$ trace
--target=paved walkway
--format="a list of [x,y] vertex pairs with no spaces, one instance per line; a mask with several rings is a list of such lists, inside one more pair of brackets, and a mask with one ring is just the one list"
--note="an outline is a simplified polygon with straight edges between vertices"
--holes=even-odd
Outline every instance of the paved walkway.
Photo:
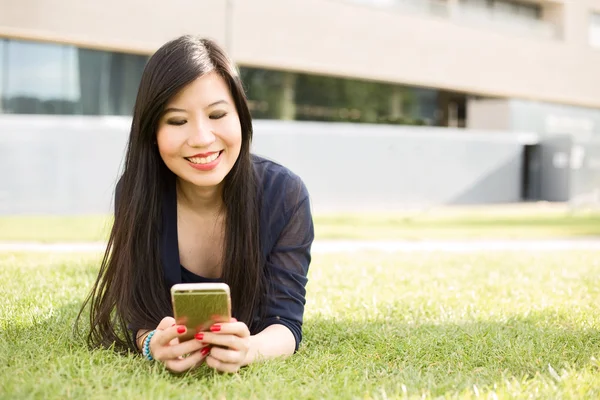
[[[538,240],[477,240],[443,241],[430,240],[416,241],[364,241],[342,240],[316,240],[313,245],[312,252],[317,254],[342,252],[346,253],[370,250],[374,251],[395,252],[445,252],[458,253],[512,251],[533,251],[537,252],[579,250],[591,250],[600,251],[600,238],[591,238],[589,239],[560,239]],[[53,243],[9,242],[0,242],[0,252],[15,251],[38,252],[100,252],[104,251],[106,244],[101,242],[87,243]]]

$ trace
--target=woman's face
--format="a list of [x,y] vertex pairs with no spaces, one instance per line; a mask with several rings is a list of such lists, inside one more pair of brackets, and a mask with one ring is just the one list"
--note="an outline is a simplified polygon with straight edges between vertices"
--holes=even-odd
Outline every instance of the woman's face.
[[240,153],[242,138],[241,125],[234,101],[224,79],[217,72],[211,72],[200,77],[185,87],[167,103],[157,129],[157,143],[160,155],[168,168],[181,179],[200,187],[209,187],[219,185],[232,168]]

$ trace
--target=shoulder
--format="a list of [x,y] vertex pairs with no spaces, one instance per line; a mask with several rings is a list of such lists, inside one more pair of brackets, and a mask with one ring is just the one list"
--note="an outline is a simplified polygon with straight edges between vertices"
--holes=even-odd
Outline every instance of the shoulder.
[[274,161],[256,155],[252,155],[252,160],[263,202],[273,206],[277,206],[284,207],[286,212],[308,199],[309,195],[306,185],[300,177],[288,168]]
[[252,161],[259,185],[266,194],[272,191],[277,191],[281,194],[294,192],[299,195],[306,197],[308,196],[308,191],[305,184],[299,175],[295,173],[288,168],[276,162],[260,156],[252,155]]
[[301,178],[288,168],[274,161],[261,156],[252,154],[251,156],[254,169],[259,177],[259,182],[265,179],[276,180],[291,180],[297,183],[302,183]]

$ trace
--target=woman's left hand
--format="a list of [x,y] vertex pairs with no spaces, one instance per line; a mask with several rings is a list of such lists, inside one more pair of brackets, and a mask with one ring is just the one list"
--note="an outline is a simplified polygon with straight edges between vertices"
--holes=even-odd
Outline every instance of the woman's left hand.
[[247,358],[250,347],[250,332],[246,324],[238,321],[232,318],[231,322],[212,325],[209,332],[202,332],[202,339],[200,339],[204,344],[210,346],[210,351],[205,360],[206,364],[210,367],[222,372],[235,373],[243,366],[247,364]]

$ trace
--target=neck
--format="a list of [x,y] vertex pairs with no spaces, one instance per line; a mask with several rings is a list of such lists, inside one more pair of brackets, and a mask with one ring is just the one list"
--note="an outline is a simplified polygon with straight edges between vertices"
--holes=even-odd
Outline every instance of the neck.
[[222,184],[217,186],[209,187],[200,187],[177,178],[177,200],[180,205],[182,205],[198,214],[213,213],[218,213],[223,209],[222,190]]

